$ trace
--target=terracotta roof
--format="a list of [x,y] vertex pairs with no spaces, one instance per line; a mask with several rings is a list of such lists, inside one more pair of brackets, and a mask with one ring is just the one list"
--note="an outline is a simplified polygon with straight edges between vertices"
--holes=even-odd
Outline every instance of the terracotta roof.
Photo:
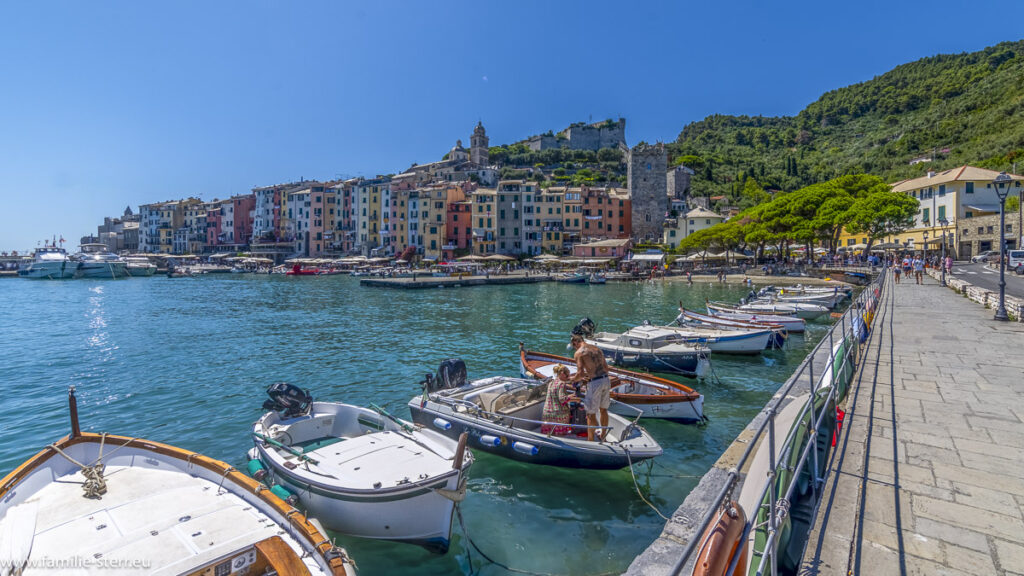
[[[893,192],[904,192],[930,186],[958,181],[979,181],[986,182],[993,181],[1001,172],[966,165],[940,172],[935,172],[933,176],[925,176],[893,183]],[[1024,176],[1008,174],[1013,180],[1024,180]]]

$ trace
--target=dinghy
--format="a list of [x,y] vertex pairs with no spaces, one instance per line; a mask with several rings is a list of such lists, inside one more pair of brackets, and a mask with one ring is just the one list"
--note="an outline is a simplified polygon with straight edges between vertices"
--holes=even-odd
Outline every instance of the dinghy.
[[751,321],[733,320],[721,317],[702,314],[679,307],[680,313],[674,321],[678,326],[705,326],[728,330],[767,329],[773,333],[765,348],[782,348],[788,336],[788,329],[783,324],[764,323]]
[[301,506],[331,530],[355,536],[413,543],[442,554],[448,550],[454,504],[464,496],[465,473],[474,460],[465,448],[465,438],[461,443],[433,430],[415,426],[392,416],[382,409],[374,410],[341,403],[314,402],[307,391],[280,382],[267,389],[271,398],[263,406],[269,411],[254,425],[252,435],[255,446],[250,464],[255,473],[265,469],[269,477],[296,495]]
[[[709,313],[716,315],[720,312],[735,314],[745,314],[751,316],[793,317],[802,320],[813,319],[827,313],[828,309],[823,307],[803,304],[779,305],[769,304],[745,304],[734,306],[720,303],[708,302],[706,304]],[[772,318],[771,322],[777,322],[777,318]]]
[[739,311],[732,308],[724,307],[720,307],[712,305],[707,307],[709,315],[715,318],[734,321],[758,323],[763,323],[783,326],[789,333],[800,333],[804,332],[806,323],[803,319],[793,316],[776,315],[766,314],[759,314]]
[[408,404],[414,421],[452,438],[468,432],[471,446],[492,454],[524,462],[560,467],[598,469],[619,469],[662,454],[661,446],[636,421],[611,413],[603,441],[588,441],[586,437],[587,425],[573,423],[568,425],[573,431],[568,435],[558,435],[542,432],[542,416],[548,383],[530,379],[499,376],[467,381],[465,364],[460,360],[454,359],[443,362],[436,377],[429,374],[422,384],[424,394],[412,398]]
[[675,373],[703,378],[711,365],[708,359],[711,350],[699,345],[686,343],[681,335],[674,330],[651,326],[637,326],[621,334],[615,333],[600,332],[584,336],[584,341],[600,349],[608,361],[619,367],[632,368],[642,368],[657,372]]
[[126,436],[80,432],[78,421],[73,387],[69,394],[71,434],[43,449],[0,481],[0,537],[3,543],[2,574],[25,575],[54,573],[99,574],[114,572],[207,575],[277,574],[283,576],[316,575],[355,576],[354,566],[343,549],[334,546],[322,530],[272,491],[223,462],[170,445]]
[[[703,421],[703,396],[685,385],[652,375],[639,373],[617,368],[610,368],[611,389],[610,396],[615,401],[609,409],[613,413],[629,416],[635,415],[637,410],[641,410],[641,417],[666,419],[684,422],[696,422]],[[573,375],[576,371],[575,362],[570,358],[527,350],[520,343],[520,362],[523,376],[546,380],[553,377],[555,365],[566,365]]]

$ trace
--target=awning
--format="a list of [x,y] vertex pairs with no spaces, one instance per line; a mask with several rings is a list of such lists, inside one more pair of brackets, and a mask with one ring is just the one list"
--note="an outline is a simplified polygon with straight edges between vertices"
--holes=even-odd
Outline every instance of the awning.
[[659,262],[665,258],[665,254],[634,254],[628,261],[640,261]]

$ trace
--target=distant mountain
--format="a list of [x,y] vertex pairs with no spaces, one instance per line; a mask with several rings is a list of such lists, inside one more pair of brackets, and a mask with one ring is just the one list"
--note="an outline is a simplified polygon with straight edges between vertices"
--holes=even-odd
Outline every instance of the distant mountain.
[[1002,43],[977,52],[952,55],[940,55],[905,64],[871,80],[826,93],[794,117],[762,117],[714,115],[684,127],[676,142],[669,145],[670,165],[684,163],[697,171],[692,188],[697,195],[725,194],[736,198],[750,176],[766,189],[792,190],[844,174],[867,172],[893,181],[967,163],[1007,171],[1015,160],[1024,165],[1024,41]]

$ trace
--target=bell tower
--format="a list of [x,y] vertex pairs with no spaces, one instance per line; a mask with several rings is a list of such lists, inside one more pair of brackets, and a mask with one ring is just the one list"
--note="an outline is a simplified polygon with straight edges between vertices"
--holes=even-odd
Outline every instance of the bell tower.
[[471,137],[470,158],[471,162],[481,166],[486,166],[489,161],[489,139],[486,134],[481,121],[477,125],[474,129]]

